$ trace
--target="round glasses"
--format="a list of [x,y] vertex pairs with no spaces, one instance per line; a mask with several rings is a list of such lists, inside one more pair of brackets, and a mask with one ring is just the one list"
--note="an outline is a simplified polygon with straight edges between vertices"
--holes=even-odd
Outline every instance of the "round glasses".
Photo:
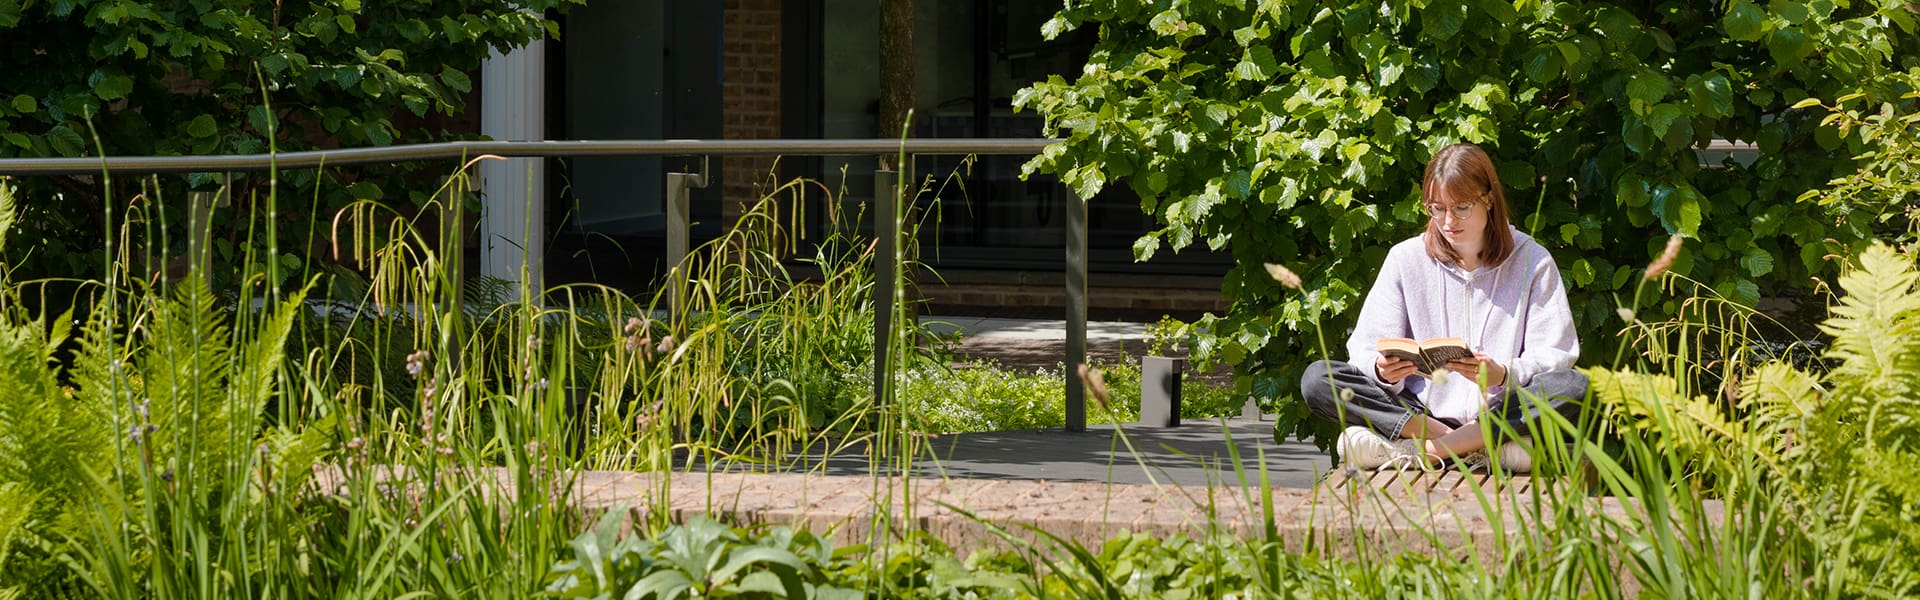
[[1463,220],[1471,217],[1478,202],[1470,202],[1445,207],[1438,205],[1430,204],[1423,206],[1431,218],[1438,219],[1449,213],[1457,220]]

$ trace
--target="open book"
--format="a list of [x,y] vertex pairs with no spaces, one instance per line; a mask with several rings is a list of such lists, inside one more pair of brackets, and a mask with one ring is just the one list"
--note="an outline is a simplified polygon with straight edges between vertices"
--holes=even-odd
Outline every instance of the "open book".
[[1463,339],[1454,337],[1443,337],[1418,341],[1406,338],[1382,338],[1376,342],[1376,350],[1383,355],[1402,358],[1414,362],[1419,374],[1430,377],[1437,371],[1444,370],[1446,363],[1452,360],[1464,358],[1471,358],[1474,354]]

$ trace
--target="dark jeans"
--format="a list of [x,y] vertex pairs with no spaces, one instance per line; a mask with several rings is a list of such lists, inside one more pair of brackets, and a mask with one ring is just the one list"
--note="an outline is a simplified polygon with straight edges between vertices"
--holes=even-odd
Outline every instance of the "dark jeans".
[[[1302,394],[1311,411],[1322,418],[1349,426],[1365,426],[1390,439],[1400,439],[1401,429],[1416,416],[1428,414],[1428,409],[1412,390],[1403,389],[1398,395],[1383,388],[1359,367],[1341,361],[1323,360],[1308,365],[1302,380]],[[1582,372],[1568,369],[1536,374],[1524,388],[1506,390],[1481,419],[1483,428],[1491,430],[1496,443],[1514,435],[1531,435],[1544,410],[1553,410],[1577,425],[1588,388],[1588,379]],[[1450,419],[1439,419],[1453,428],[1463,425]],[[1351,391],[1343,400],[1341,390]]]

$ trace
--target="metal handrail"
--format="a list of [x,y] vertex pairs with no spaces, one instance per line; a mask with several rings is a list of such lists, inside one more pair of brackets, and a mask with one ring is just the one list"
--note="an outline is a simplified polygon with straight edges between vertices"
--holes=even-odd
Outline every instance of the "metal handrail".
[[[267,154],[203,156],[125,156],[62,158],[0,158],[0,176],[88,175],[93,174],[225,173],[470,158],[486,155],[514,158],[601,156],[703,156],[699,173],[668,172],[665,192],[668,217],[668,263],[680,265],[687,251],[688,197],[692,188],[705,188],[708,182],[704,157],[791,155],[823,156],[960,155],[1034,155],[1060,140],[1044,138],[972,138],[968,139],[676,140],[483,141],[463,141],[364,148],[316,150]],[[1067,351],[1065,430],[1085,432],[1085,389],[1074,368],[1086,359],[1087,215],[1084,201],[1068,206],[1066,245]],[[891,272],[901,224],[890,203],[879,202],[875,234],[885,245],[876,257],[876,272]],[[878,357],[887,354],[895,291],[877,280],[874,293],[876,307],[875,348]],[[895,172],[876,172],[876,199],[895,194]],[[875,360],[874,384],[876,399],[883,390],[884,360]]]
[[1058,140],[1046,138],[973,138],[969,139],[672,140],[483,141],[462,141],[363,148],[313,150],[271,154],[197,156],[124,156],[52,158],[0,158],[0,175],[82,175],[106,172],[135,174],[237,172],[466,158],[487,155],[515,158],[598,156],[647,156],[890,155],[902,152],[911,155],[1034,155]]

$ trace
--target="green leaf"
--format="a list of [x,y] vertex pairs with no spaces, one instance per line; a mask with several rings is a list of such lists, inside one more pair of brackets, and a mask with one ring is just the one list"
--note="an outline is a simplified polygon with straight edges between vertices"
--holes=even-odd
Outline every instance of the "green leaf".
[[1593,266],[1586,258],[1582,258],[1575,261],[1570,270],[1574,281],[1577,287],[1583,288],[1588,286],[1594,281],[1596,274]]
[[1551,47],[1540,47],[1530,53],[1524,67],[1524,73],[1530,80],[1540,83],[1546,83],[1559,78],[1563,64],[1563,59],[1559,51]]
[[31,140],[27,135],[17,132],[7,132],[3,134],[0,134],[0,138],[20,148],[24,149],[31,148]]
[[443,67],[440,77],[441,81],[450,88],[461,93],[469,93],[472,89],[470,79],[465,73],[451,67]]
[[1779,67],[1790,67],[1795,66],[1813,52],[1813,45],[1806,35],[1797,28],[1790,27],[1776,30],[1770,36],[1767,44],[1769,52]]
[[1717,72],[1690,80],[1688,87],[1688,94],[1696,112],[1716,118],[1731,116],[1733,109],[1733,93],[1729,82],[1725,76]]
[[1765,12],[1748,0],[1735,0],[1721,21],[1723,29],[1729,37],[1739,41],[1758,41],[1764,33]]
[[1774,267],[1774,261],[1771,253],[1759,248],[1754,248],[1746,253],[1741,260],[1742,265],[1750,276],[1759,277],[1770,273]]
[[202,114],[192,120],[187,126],[186,131],[192,138],[206,138],[214,136],[218,131],[217,123],[211,114]]
[[1627,94],[1630,99],[1639,101],[1651,105],[1664,99],[1670,90],[1670,85],[1666,75],[1651,69],[1645,69],[1636,74],[1627,85]]
[[38,101],[34,96],[26,94],[20,94],[13,97],[11,103],[11,107],[17,112],[24,114],[31,114],[37,111],[38,107]]
[[1391,86],[1398,82],[1404,74],[1407,66],[1411,61],[1411,55],[1405,51],[1397,51],[1387,55],[1374,70],[1374,80],[1376,85],[1383,88]]
[[22,8],[16,0],[0,0],[0,28],[12,28],[18,25],[22,16]]
[[1441,0],[1428,5],[1422,12],[1421,22],[1423,26],[1422,36],[1438,40],[1447,40],[1458,34],[1464,26],[1466,18],[1466,7],[1454,1]]
[[1645,121],[1655,137],[1664,138],[1675,121],[1685,117],[1685,111],[1675,104],[1662,103],[1655,106]]
[[1795,0],[1776,0],[1770,4],[1772,11],[1788,24],[1797,26],[1805,23],[1809,16],[1809,12],[1806,6]]
[[1680,234],[1687,237],[1696,237],[1703,218],[1705,200],[1692,185],[1681,183],[1671,188],[1663,186],[1656,193],[1656,205],[1663,205],[1661,217],[1671,232]]
[[1441,70],[1438,64],[1431,59],[1426,59],[1415,63],[1405,76],[1408,86],[1416,92],[1424,93],[1435,88],[1439,82]]
[[124,98],[131,93],[134,83],[132,78],[124,75],[105,76],[93,85],[93,93],[98,98],[109,101]]
[[1630,150],[1637,154],[1644,154],[1658,139],[1647,125],[1639,119],[1628,116],[1623,119],[1622,139]]
[[1155,255],[1161,244],[1161,240],[1157,234],[1142,235],[1140,238],[1136,239],[1132,246],[1133,253],[1136,261],[1141,262],[1148,261]]
[[1149,22],[1149,28],[1156,33],[1165,36],[1170,36],[1178,32],[1183,24],[1181,20],[1181,15],[1178,11],[1170,9],[1156,14]]
[[1637,175],[1631,172],[1625,172],[1615,182],[1616,201],[1620,206],[1633,207],[1645,206],[1649,200],[1649,195],[1645,181]]
[[45,137],[52,146],[56,153],[62,156],[82,156],[85,148],[85,142],[81,135],[63,123],[54,127],[46,133]]
[[1638,35],[1640,24],[1639,20],[1630,13],[1618,7],[1609,6],[1602,9],[1597,16],[1598,26],[1602,34],[1608,38],[1623,43]]

